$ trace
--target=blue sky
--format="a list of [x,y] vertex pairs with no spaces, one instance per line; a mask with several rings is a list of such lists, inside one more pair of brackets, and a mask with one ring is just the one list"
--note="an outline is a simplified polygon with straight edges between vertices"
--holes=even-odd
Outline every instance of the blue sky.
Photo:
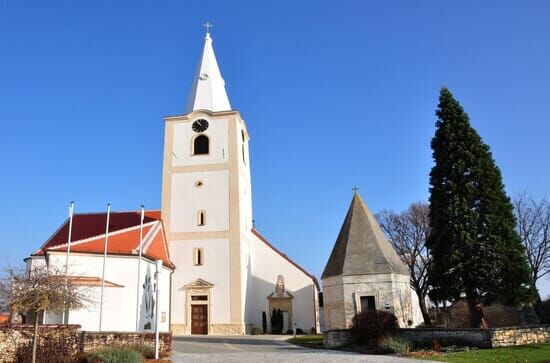
[[[373,212],[383,209],[404,210],[411,202],[428,200],[428,173],[432,164],[429,142],[433,134],[438,93],[442,84],[448,86],[470,115],[472,123],[491,148],[510,195],[526,190],[538,198],[549,194],[548,139],[550,128],[550,1],[279,1],[275,2],[215,1],[28,1],[0,0],[0,120],[2,124],[0,196],[2,226],[0,265],[17,264],[44,241],[66,217],[69,200],[75,200],[77,212],[104,210],[108,201],[117,210],[137,209],[141,203],[152,209],[160,207],[163,132],[163,116],[182,113],[201,48],[206,19],[212,22],[215,50],[233,107],[240,110],[250,130],[255,224],[268,239],[312,273],[320,275],[343,220],[355,185]],[[547,280],[544,295],[550,294]]]

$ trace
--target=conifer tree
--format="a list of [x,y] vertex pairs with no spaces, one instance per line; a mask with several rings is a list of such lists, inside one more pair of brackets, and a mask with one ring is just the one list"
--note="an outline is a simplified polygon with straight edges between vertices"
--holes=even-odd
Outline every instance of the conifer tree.
[[429,281],[433,289],[429,295],[436,301],[453,301],[465,295],[470,313],[472,327],[481,327],[486,324],[481,306],[496,301],[509,305],[517,305],[531,301],[533,288],[524,248],[515,230],[516,222],[511,201],[505,193],[500,170],[495,164],[489,148],[470,124],[468,116],[447,88],[442,88],[440,93],[435,134],[431,144],[435,164],[430,173],[430,221],[431,233],[427,243],[433,258]]

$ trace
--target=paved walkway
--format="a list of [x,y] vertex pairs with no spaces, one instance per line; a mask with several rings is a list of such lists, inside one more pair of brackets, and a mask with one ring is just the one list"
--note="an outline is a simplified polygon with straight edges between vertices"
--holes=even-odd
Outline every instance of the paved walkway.
[[403,363],[419,363],[424,361],[392,356],[385,356],[367,355],[329,350],[308,349],[287,343],[288,336],[275,336],[261,335],[259,336],[244,336],[240,337],[230,336],[196,336],[174,337],[172,346],[173,350],[172,358],[173,362],[198,363],[208,362],[219,363],[249,363],[266,362],[299,363],[317,362],[321,363],[336,362],[352,363],[359,362],[373,362],[388,363],[392,362]]

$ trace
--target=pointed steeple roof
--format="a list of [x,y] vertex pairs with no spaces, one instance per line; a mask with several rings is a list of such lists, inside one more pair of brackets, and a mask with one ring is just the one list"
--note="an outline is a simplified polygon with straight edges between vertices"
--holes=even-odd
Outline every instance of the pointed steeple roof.
[[386,239],[379,225],[359,194],[355,192],[349,209],[326,266],[322,275],[322,279],[334,276],[345,275],[343,276],[369,274],[392,273],[409,275],[409,271],[401,261],[394,249]]
[[194,78],[185,111],[185,113],[189,113],[195,110],[202,109],[212,111],[229,111],[231,108],[225,88],[225,84],[218,66],[212,44],[212,39],[209,32],[206,32],[204,47]]

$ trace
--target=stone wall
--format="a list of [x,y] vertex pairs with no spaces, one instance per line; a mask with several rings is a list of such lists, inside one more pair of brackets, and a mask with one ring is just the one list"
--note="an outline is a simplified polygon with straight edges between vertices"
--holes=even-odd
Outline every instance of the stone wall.
[[351,343],[351,335],[350,330],[346,329],[339,330],[332,330],[324,332],[323,342],[326,348],[333,348],[342,346],[347,345]]
[[481,348],[490,348],[491,344],[490,333],[488,329],[454,329],[432,328],[418,328],[414,329],[398,329],[396,335],[407,339],[419,346],[433,347],[435,342],[437,342],[443,346],[454,345],[473,346]]
[[522,326],[484,329],[443,329],[439,328],[411,329],[399,329],[397,334],[416,342],[421,345],[431,346],[436,340],[443,345],[450,345],[452,344],[474,346],[482,348],[490,348],[550,342],[550,325],[538,325],[534,326]]
[[[114,332],[96,332],[80,331],[80,325],[41,325],[39,328],[39,344],[45,344],[56,345],[63,348],[67,355],[74,356],[82,352],[88,352],[101,347],[117,345],[124,346],[135,344],[144,344],[154,347],[154,333]],[[8,363],[15,362],[18,351],[28,348],[32,343],[32,339],[34,327],[31,325],[14,324],[12,325],[0,325],[0,363]],[[161,355],[168,355],[171,351],[171,347],[172,337],[170,333],[160,333],[160,349]]]
[[[530,326],[540,324],[533,307],[520,309],[495,303],[493,305],[483,306],[484,317],[491,327],[495,328],[500,327],[523,326]],[[449,307],[439,312],[436,316],[435,325],[447,328],[470,328],[470,313],[466,301],[462,299],[455,302]]]
[[[444,346],[449,345],[456,345],[473,346],[481,348],[490,348],[550,342],[550,325],[537,325],[535,326],[526,326],[483,329],[454,329],[432,328],[400,329],[396,330],[395,335],[401,337],[406,338],[421,346],[432,347],[436,342]],[[351,344],[351,335],[349,330],[332,330],[324,333],[324,343],[327,348],[333,348],[339,346]]]
[[490,335],[492,347],[498,347],[518,345],[531,344],[537,343],[550,342],[550,325],[539,325],[537,326],[533,326],[517,327],[512,329],[508,328],[498,328],[490,329]]
[[[121,345],[125,346],[134,345],[147,345],[154,347],[155,333],[116,332],[98,332],[82,331],[78,333],[79,351],[82,352],[89,352],[101,347]],[[160,355],[169,355],[171,351],[171,347],[172,337],[171,333],[160,333],[160,341],[159,349]]]

